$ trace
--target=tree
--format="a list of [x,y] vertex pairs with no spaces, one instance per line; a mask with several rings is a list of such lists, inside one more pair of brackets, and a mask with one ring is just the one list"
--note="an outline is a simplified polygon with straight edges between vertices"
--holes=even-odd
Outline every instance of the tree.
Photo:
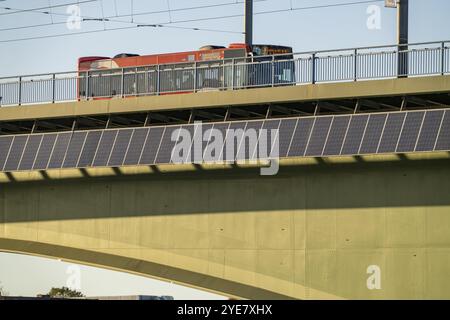
[[47,295],[51,297],[60,298],[67,298],[80,297],[84,297],[84,296],[81,292],[67,288],[69,287],[55,288],[53,286]]

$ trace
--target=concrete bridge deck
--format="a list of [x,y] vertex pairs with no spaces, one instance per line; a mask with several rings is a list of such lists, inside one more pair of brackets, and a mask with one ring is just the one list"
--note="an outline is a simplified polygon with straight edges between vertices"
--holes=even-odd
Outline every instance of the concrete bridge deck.
[[[441,299],[450,297],[448,270],[450,270],[450,156],[447,152],[398,155],[282,160],[279,176],[261,178],[258,166],[163,166],[0,173],[0,250],[50,257],[139,274],[208,290],[233,297],[245,298],[350,299]],[[381,271],[381,290],[367,289],[367,267],[377,265]]]

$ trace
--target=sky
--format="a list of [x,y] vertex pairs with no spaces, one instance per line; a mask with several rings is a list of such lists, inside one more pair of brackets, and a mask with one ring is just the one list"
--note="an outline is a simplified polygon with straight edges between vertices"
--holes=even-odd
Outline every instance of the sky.
[[[243,7],[242,0],[107,0],[100,1],[72,0],[0,0],[0,77],[71,71],[76,70],[77,59],[82,56],[113,56],[120,53],[150,54],[193,50],[207,44],[224,45],[243,41]],[[384,8],[384,1],[344,0],[255,0],[254,43],[278,44],[292,46],[296,52],[396,44],[396,9]],[[45,292],[51,287],[65,285],[68,264],[59,261],[0,253],[0,285],[12,295],[32,295]],[[81,267],[83,293],[90,295],[114,295],[131,294],[172,295],[178,298],[215,299],[219,296],[140,277],[86,267]],[[450,40],[450,0],[410,0],[410,43]],[[2,8],[27,9],[77,3],[82,17],[97,18],[108,17],[115,22],[83,21],[79,26],[75,23],[67,25],[67,5],[54,8],[10,14],[13,11]],[[167,28],[156,28],[148,27],[130,28],[138,24],[166,24]],[[350,2],[364,2],[359,4],[333,6]],[[284,12],[266,13],[273,10],[291,9]],[[16,28],[31,25],[41,25],[33,28]],[[182,8],[203,7],[207,8],[188,10]],[[142,12],[160,12],[141,16]],[[216,31],[193,30],[193,28],[214,30]],[[37,38],[32,40],[16,41],[25,38]],[[109,28],[129,28],[114,31]],[[64,35],[57,37],[45,38],[50,35]],[[52,14],[41,13],[50,10]],[[217,19],[200,20],[213,17]],[[306,9],[315,6],[323,7]]]

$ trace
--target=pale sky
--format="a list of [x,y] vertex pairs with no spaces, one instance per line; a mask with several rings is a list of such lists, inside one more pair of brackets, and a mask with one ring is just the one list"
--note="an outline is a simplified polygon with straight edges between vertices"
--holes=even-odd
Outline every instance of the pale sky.
[[[19,14],[1,15],[7,12],[1,7],[22,8],[35,8],[48,6],[49,0],[0,0],[0,77],[76,70],[77,57],[90,55],[113,56],[122,52],[145,54],[194,50],[206,44],[226,45],[235,42],[242,42],[243,35],[235,33],[196,31],[171,28],[142,28],[12,42],[17,39],[60,34],[65,34],[132,26],[131,17],[120,18],[129,22],[123,23],[83,22],[80,30],[68,30],[65,24],[66,7],[52,9],[53,16],[34,12],[23,12]],[[383,8],[384,1],[373,1],[369,3],[346,6],[310,9],[255,15],[254,42],[292,46],[296,52],[304,51],[395,44],[396,34],[396,10]],[[0,285],[12,295],[33,295],[47,292],[51,286],[64,286],[67,280],[67,264],[60,261],[0,253]],[[81,267],[83,293],[90,295],[126,295],[131,294],[172,295],[176,298],[213,299],[219,296],[145,278],[87,267]],[[450,0],[410,0],[410,42],[421,42],[450,40]],[[133,16],[133,22],[156,24],[211,17],[238,15],[243,12],[243,3],[195,10],[166,12],[149,15]],[[236,3],[236,0],[133,0],[133,13],[175,10],[181,8],[194,7],[214,4]],[[82,16],[96,17],[129,15],[131,11],[131,0],[104,0],[80,5]],[[265,12],[273,10],[339,4],[363,0],[255,0],[255,12]],[[241,32],[243,23],[242,17],[170,24],[174,26]],[[373,5],[379,7],[379,28],[367,28],[367,22],[374,10]],[[4,30],[9,28],[53,23],[53,25],[22,29]],[[52,5],[77,2],[73,0],[50,0]]]

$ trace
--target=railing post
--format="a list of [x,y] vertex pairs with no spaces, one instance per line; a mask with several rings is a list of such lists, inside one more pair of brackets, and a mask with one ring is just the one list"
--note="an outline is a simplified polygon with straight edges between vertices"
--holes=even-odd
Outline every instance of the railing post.
[[86,74],[86,100],[89,100],[89,90],[90,90],[89,86],[90,80],[89,82],[90,78],[89,71],[87,71]]
[[193,92],[196,93],[197,89],[198,69],[197,71],[198,65],[196,61],[194,64],[194,81]]
[[124,68],[122,68],[121,77],[121,97],[124,98],[125,96],[125,91],[124,93],[125,87],[125,81],[124,76],[125,76],[124,72]]
[[235,60],[233,57],[232,62],[232,77],[231,90],[234,90],[235,86]]
[[18,105],[21,106],[22,98],[22,77],[19,77],[19,82],[18,97]]
[[157,65],[157,82],[156,95],[160,95],[161,87],[160,88],[161,82],[160,84],[161,80],[161,76],[160,76],[161,74],[160,65]]
[[271,68],[272,72],[272,87],[276,86],[275,85],[275,56],[272,56]]
[[441,45],[441,75],[445,75],[445,48],[446,50],[445,46],[445,42],[442,42]]
[[137,97],[139,92],[138,81],[138,69],[136,66],[135,71],[135,94]]
[[356,82],[358,78],[358,49],[355,49],[354,52],[354,81]]
[[56,76],[54,73],[52,76],[52,103],[55,103],[56,89]]
[[311,70],[311,83],[314,84],[316,83],[316,62],[315,64],[316,57],[316,53],[313,53],[311,63],[312,63]]

